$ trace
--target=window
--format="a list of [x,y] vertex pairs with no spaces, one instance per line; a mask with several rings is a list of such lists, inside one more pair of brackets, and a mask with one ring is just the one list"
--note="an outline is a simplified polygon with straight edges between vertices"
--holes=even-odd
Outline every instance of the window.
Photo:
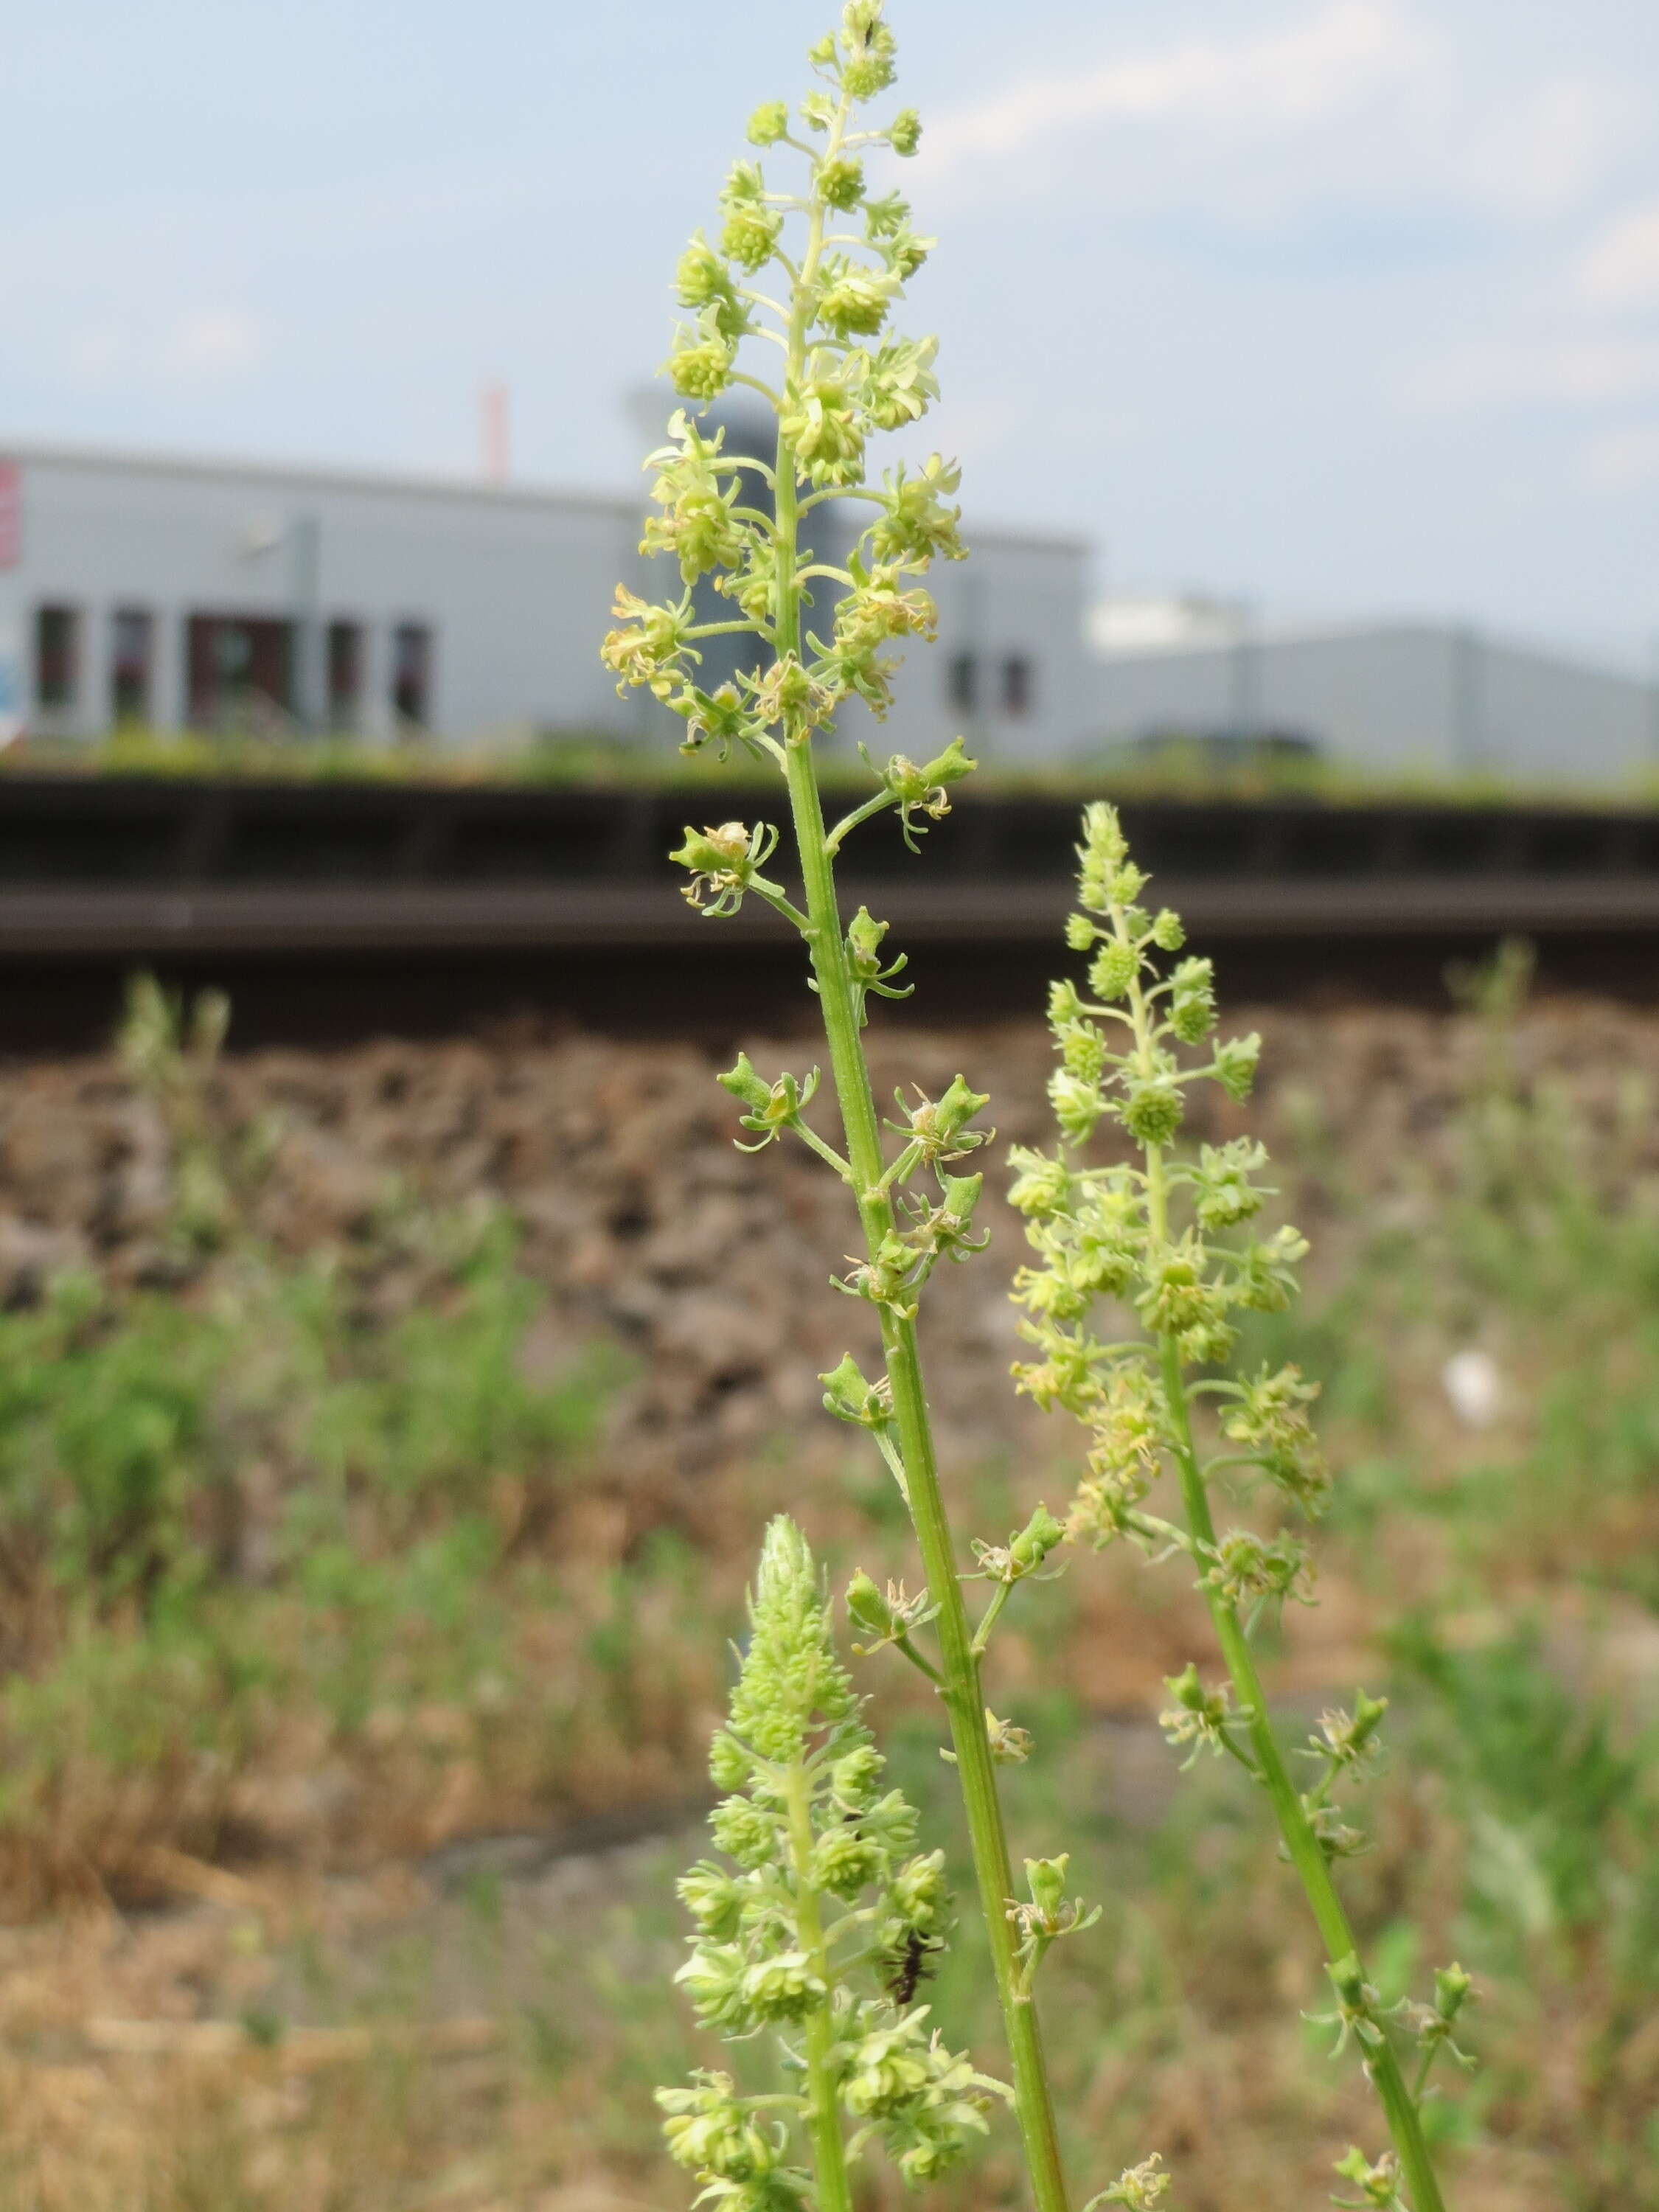
[[951,705],[961,713],[972,714],[977,704],[977,667],[975,656],[971,653],[960,653],[951,657],[947,665],[947,688]]
[[392,638],[392,707],[399,720],[422,726],[428,720],[432,652],[430,630],[422,624],[405,623],[396,626]]
[[347,731],[356,726],[360,702],[362,661],[361,627],[356,623],[337,620],[328,624],[326,637],[326,671],[328,725],[331,730]]
[[1005,658],[1001,670],[1001,693],[1003,711],[1009,718],[1023,718],[1030,713],[1032,706],[1032,669],[1030,660],[1021,653]]
[[192,613],[186,618],[187,718],[198,728],[244,728],[270,734],[285,726],[293,708],[294,624],[262,616]]
[[114,613],[111,675],[112,720],[118,724],[146,721],[149,716],[154,628],[152,615],[143,609],[119,608]]
[[43,710],[66,709],[74,707],[78,684],[79,617],[77,610],[62,605],[43,605],[37,611],[35,645],[36,702]]

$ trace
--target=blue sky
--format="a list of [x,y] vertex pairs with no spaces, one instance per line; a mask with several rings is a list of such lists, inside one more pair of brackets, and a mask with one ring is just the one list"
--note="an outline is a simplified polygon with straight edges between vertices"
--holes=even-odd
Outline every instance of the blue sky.
[[[1659,639],[1659,9],[1643,0],[893,0],[905,97],[921,108],[929,135],[904,179],[940,250],[914,284],[903,326],[939,332],[945,394],[933,435],[963,461],[969,514],[1087,534],[1115,586],[1244,594],[1280,619],[1411,612],[1454,616],[1650,663]],[[705,220],[752,104],[804,88],[802,48],[833,12],[812,0],[635,0],[628,9],[555,0],[284,0],[281,9],[236,0],[79,0],[73,9],[15,10],[1,58],[1,434],[465,470],[476,462],[478,387],[498,376],[511,387],[517,474],[608,488],[632,482],[640,434],[626,404],[665,350],[672,264],[684,233]]]

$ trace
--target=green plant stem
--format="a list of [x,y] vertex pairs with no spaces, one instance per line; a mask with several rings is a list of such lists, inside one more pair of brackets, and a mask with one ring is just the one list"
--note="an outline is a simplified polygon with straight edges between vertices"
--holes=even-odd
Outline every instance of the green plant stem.
[[[1206,1589],[1209,1609],[1240,1709],[1248,1715],[1249,1734],[1260,1780],[1269,1796],[1290,1858],[1301,1882],[1331,1964],[1358,1954],[1355,1937],[1333,1881],[1326,1856],[1289,1773],[1271,1724],[1261,1680],[1237,1609]],[[1365,2057],[1412,2196],[1413,2212],[1444,2212],[1444,2203],[1412,2094],[1384,2028],[1382,2042]],[[1194,1451],[1179,1348],[1174,1337],[1159,1337],[1164,1385],[1176,1443],[1176,1455],[1186,1517],[1196,1544],[1213,1548],[1215,1534],[1207,1494]]]
[[[808,2087],[808,2130],[812,2146],[818,2212],[853,2212],[853,2201],[832,2055],[835,2031],[828,1995],[808,2019],[803,2046]],[[816,1891],[809,1879],[812,1842],[810,1803],[805,1770],[797,1765],[788,1773],[787,1788],[798,1942],[828,1991],[834,1986]]]
[[[1332,1966],[1358,1954],[1357,1942],[1331,1877],[1328,1863],[1274,1736],[1260,1678],[1237,1609],[1206,1584],[1204,1593],[1239,1708],[1245,1717],[1258,1779],[1269,1796],[1288,1855],[1301,1882]],[[1380,2045],[1366,2057],[1367,2071],[1376,2087],[1413,2203],[1413,2212],[1444,2212],[1443,2200],[1421,2127],[1420,2117],[1384,2027]],[[1216,1537],[1205,1476],[1194,1444],[1188,1401],[1178,1340],[1161,1332],[1157,1338],[1186,1522],[1196,1553],[1213,1554]],[[1154,1249],[1170,1245],[1169,1187],[1161,1146],[1145,1147],[1146,1217]],[[1153,1030],[1146,994],[1138,980],[1130,985],[1129,998],[1139,1073],[1149,1079],[1153,1073]],[[1126,915],[1115,907],[1111,918],[1120,942],[1130,939]]]
[[[1014,1887],[972,1638],[940,1484],[913,1323],[879,1308],[883,1345],[909,1503],[936,1621],[944,1678],[942,1688],[964,1803],[976,1880],[1010,2050],[1016,2107],[1039,2212],[1066,2212],[1066,2197],[1054,2113],[1035,2008],[1021,1991],[1013,1934],[1006,1916]],[[811,922],[808,941],[866,1249],[872,1257],[896,1224],[891,1197],[876,1190],[884,1172],[879,1124],[860,1036],[855,1002],[809,746],[792,738],[787,771]]]
[[[935,1617],[944,1677],[941,1687],[957,1760],[980,1900],[1009,2045],[1016,2109],[1038,2212],[1066,2212],[1066,2195],[1052,2102],[1035,2008],[1022,1993],[1009,1910],[1014,1887],[972,1638],[940,1483],[913,1324],[883,1306],[879,1320],[906,1491]],[[854,1190],[868,1253],[872,1259],[896,1224],[874,1097],[867,1066],[808,726],[796,718],[785,725],[785,771],[805,896],[807,944],[819,998]],[[776,468],[776,648],[781,659],[799,653],[799,490],[792,454],[780,434]],[[787,361],[791,379],[802,372],[813,283],[823,243],[823,204],[815,201],[789,328]],[[845,102],[830,131],[824,158],[833,156],[845,128]]]

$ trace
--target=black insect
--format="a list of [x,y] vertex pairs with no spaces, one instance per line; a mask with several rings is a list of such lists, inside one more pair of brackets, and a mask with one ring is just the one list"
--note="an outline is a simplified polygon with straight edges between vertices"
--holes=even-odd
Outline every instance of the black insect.
[[920,1983],[933,1977],[926,1963],[928,1954],[943,1948],[939,1942],[913,1929],[908,1933],[901,1948],[890,1960],[892,1971],[884,1985],[889,1995],[899,2007],[906,2007],[915,1999]]

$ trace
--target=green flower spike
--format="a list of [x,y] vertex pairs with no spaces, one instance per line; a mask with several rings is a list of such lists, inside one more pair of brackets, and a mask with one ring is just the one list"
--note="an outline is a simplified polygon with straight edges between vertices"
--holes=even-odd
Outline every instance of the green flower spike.
[[[1195,1569],[1226,1667],[1226,1680],[1209,1688],[1193,1663],[1170,1680],[1161,1727],[1190,1767],[1204,1750],[1235,1758],[1271,1802],[1284,1856],[1299,1875],[1328,1954],[1339,2051],[1356,2045],[1381,2101],[1395,2148],[1376,2166],[1354,2151],[1339,2170],[1363,2191],[1352,2204],[1404,2205],[1417,2212],[1443,2212],[1444,2203],[1419,2112],[1430,2064],[1450,2041],[1456,1978],[1428,2007],[1403,2001],[1392,2014],[1417,2036],[1420,2065],[1409,2087],[1331,1877],[1332,1864],[1367,1848],[1334,1799],[1376,1763],[1384,1701],[1359,1696],[1352,1711],[1330,1711],[1304,1753],[1321,1770],[1310,1790],[1297,1790],[1269,1719],[1249,1636],[1262,1612],[1311,1601],[1312,1555],[1291,1531],[1217,1527],[1212,1496],[1219,1485],[1273,1494],[1309,1518],[1322,1510],[1331,1483],[1309,1419],[1316,1389],[1291,1366],[1249,1376],[1226,1372],[1242,1315],[1282,1310],[1290,1302],[1306,1242],[1287,1226],[1261,1237],[1253,1226],[1268,1196],[1266,1149],[1247,1136],[1187,1152],[1179,1144],[1193,1085],[1212,1080],[1236,1102],[1249,1095],[1261,1051],[1255,1035],[1212,1042],[1218,1020],[1212,962],[1187,954],[1179,916],[1141,904],[1146,884],[1113,807],[1099,802],[1085,809],[1078,852],[1078,911],[1065,931],[1068,950],[1086,960],[1086,990],[1068,981],[1054,985],[1048,1013],[1060,1060],[1049,1089],[1060,1140],[1051,1154],[1022,1150],[1012,1196],[1036,1259],[1015,1278],[1021,1331],[1035,1354],[1015,1367],[1017,1383],[1042,1407],[1065,1407],[1089,1431],[1088,1471],[1072,1500],[1066,1532],[1098,1547],[1125,1537],[1159,1559],[1179,1553]],[[1090,1164],[1083,1152],[1097,1129],[1115,1123],[1137,1150],[1135,1164]],[[1103,1343],[1094,1332],[1093,1309],[1103,1297],[1132,1314],[1144,1334]],[[1158,1486],[1172,1481],[1178,1521],[1151,1509]]]

